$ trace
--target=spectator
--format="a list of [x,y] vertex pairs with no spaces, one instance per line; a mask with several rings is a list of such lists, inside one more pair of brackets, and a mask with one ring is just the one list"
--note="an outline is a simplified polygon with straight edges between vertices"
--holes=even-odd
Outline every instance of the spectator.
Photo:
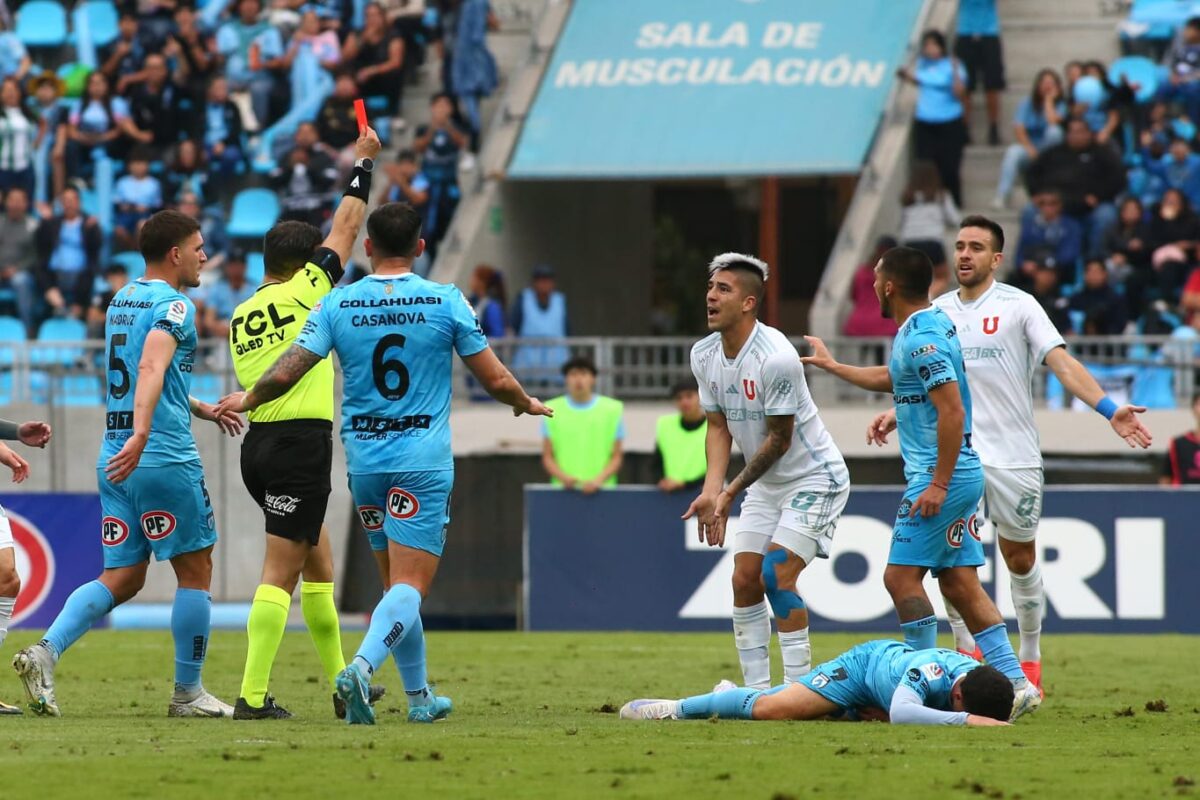
[[116,181],[113,194],[115,208],[114,227],[114,237],[118,246],[124,249],[135,249],[140,225],[151,215],[163,207],[162,187],[158,179],[149,174],[149,154],[142,148],[132,151],[128,164],[128,173]]
[[930,161],[917,161],[913,166],[909,183],[902,196],[900,239],[903,244],[926,253],[933,265],[933,282],[930,289],[930,297],[937,297],[949,288],[950,278],[943,241],[946,229],[958,225],[959,212],[950,194],[943,189],[936,167]]
[[1067,306],[1068,301],[1060,295],[1059,286],[1058,271],[1052,267],[1044,266],[1035,269],[1032,278],[1032,285],[1030,293],[1043,309],[1052,323],[1059,332],[1065,334],[1070,333],[1072,329],[1070,318]]
[[921,53],[913,72],[901,67],[898,76],[915,84],[918,88],[914,130],[916,158],[936,163],[943,186],[949,190],[957,205],[962,205],[960,172],[963,150],[968,136],[963,116],[966,72],[958,61],[947,56],[945,39],[939,31],[929,30],[924,33],[921,40]]
[[284,57],[282,66],[290,68],[301,50],[308,50],[322,67],[331,72],[336,69],[341,60],[341,49],[337,34],[332,30],[322,31],[321,20],[316,11],[310,8],[302,14],[300,27],[293,35]]
[[298,143],[290,153],[285,164],[276,166],[270,173],[270,185],[281,194],[281,220],[295,220],[309,223],[319,228],[323,224],[328,213],[331,201],[331,191],[337,178],[337,170],[327,158]]
[[1063,203],[1061,195],[1057,191],[1047,190],[1033,196],[1033,206],[1036,212],[1023,216],[1016,254],[1016,263],[1018,270],[1012,281],[1015,286],[1028,290],[1037,269],[1045,267],[1056,269],[1059,274],[1058,285],[1067,285],[1074,282],[1079,260],[1082,256],[1083,238],[1082,229],[1079,223],[1063,214]]
[[35,142],[39,137],[42,126],[32,112],[27,109],[20,83],[16,78],[5,78],[0,85],[0,193],[13,188],[22,188],[28,196],[33,194],[35,178],[33,165]]
[[1065,214],[1080,222],[1084,228],[1088,255],[1101,252],[1104,232],[1108,230],[1118,216],[1113,201],[1126,184],[1125,171],[1119,155],[1111,148],[1096,143],[1094,135],[1084,120],[1074,117],[1067,122],[1066,141],[1043,151],[1028,167],[1027,184],[1031,196],[1055,189],[1062,195]]
[[180,5],[174,10],[175,31],[170,34],[161,53],[173,61],[179,83],[185,90],[186,95],[197,105],[202,102],[209,82],[213,75],[216,58],[216,46],[213,38],[202,33],[197,23],[196,11],[188,5]]
[[124,96],[128,79],[140,71],[147,55],[153,48],[148,46],[147,39],[140,30],[137,12],[127,6],[120,14],[118,25],[118,38],[112,45],[100,69],[111,85],[116,85],[118,95]]
[[1093,324],[1097,335],[1115,335],[1123,333],[1128,321],[1128,313],[1125,301],[1109,284],[1108,268],[1101,259],[1089,259],[1085,267],[1083,279],[1083,287],[1070,298],[1068,306],[1070,311],[1081,314],[1083,318]]
[[130,115],[137,130],[133,137],[147,150],[152,160],[161,161],[169,149],[179,141],[184,114],[182,107],[183,91],[171,81],[166,60],[161,54],[153,53],[146,56],[142,77],[131,91]]
[[43,220],[35,235],[38,259],[38,283],[45,300],[54,315],[83,319],[85,310],[90,304],[94,278],[98,272],[98,264],[102,243],[102,233],[96,219],[82,214],[79,191],[69,186],[58,198],[62,213]]
[[707,468],[705,445],[707,429],[706,416],[699,399],[698,385],[695,377],[689,376],[672,387],[672,396],[678,412],[659,417],[656,424],[656,446],[654,460],[654,472],[658,488],[665,492],[700,489],[704,482]]
[[208,180],[208,174],[201,149],[193,139],[185,139],[175,146],[165,178],[165,196],[168,201],[176,201],[179,196],[186,192],[195,194],[203,201]]
[[1171,439],[1158,484],[1166,486],[1176,486],[1200,484],[1200,392],[1193,394],[1191,409],[1196,423],[1194,429]]
[[[561,339],[569,336],[569,323],[565,296],[556,289],[554,270],[547,265],[539,265],[533,271],[531,285],[520,292],[510,312],[510,319],[514,333],[518,338],[538,338]],[[528,375],[530,382],[539,382],[543,385],[554,382],[555,372],[570,356],[566,347],[561,345],[522,345],[517,348],[513,361],[514,368]]]
[[584,357],[576,357],[563,364],[562,373],[565,379],[567,394],[550,400],[547,405],[554,410],[554,416],[543,419],[543,440],[542,463],[553,484],[569,489],[577,489],[586,494],[593,494],[602,488],[615,486],[623,457],[624,422],[622,417],[623,405],[620,401],[594,393],[597,371],[591,360]]
[[861,264],[855,273],[852,285],[852,309],[843,329],[844,335],[859,337],[893,337],[897,331],[897,325],[892,319],[883,316],[880,312],[878,297],[874,289],[875,275],[875,266],[884,253],[898,245],[897,239],[889,236],[882,236],[877,240],[874,254],[868,262]]
[[95,293],[87,312],[87,325],[89,338],[96,339],[104,339],[107,309],[118,292],[128,284],[129,280],[126,268],[120,264],[112,264],[104,272],[105,286],[103,290]]
[[211,82],[208,88],[205,106],[205,125],[204,142],[207,159],[212,166],[212,173],[219,186],[235,175],[244,158],[242,147],[242,126],[240,114],[228,95],[228,81],[223,77],[217,76]]
[[1107,263],[1117,281],[1124,286],[1128,310],[1135,314],[1140,313],[1145,301],[1146,288],[1151,284],[1152,272],[1148,242],[1148,229],[1142,204],[1136,197],[1127,197],[1120,205],[1118,220],[1105,235],[1103,251],[1107,256]]
[[507,332],[505,307],[506,301],[502,274],[496,268],[486,265],[478,265],[471,276],[469,301],[474,309],[483,334],[489,338],[500,338],[505,336]]
[[123,158],[137,131],[130,117],[128,104],[123,98],[111,96],[108,80],[102,72],[97,71],[88,76],[86,94],[77,107],[69,113],[65,145],[65,165],[69,176],[91,176],[93,156],[106,154],[113,158]]
[[457,178],[458,158],[462,148],[467,144],[467,137],[452,123],[453,101],[449,95],[442,93],[432,98],[429,124],[418,127],[412,148],[423,154],[423,170],[430,184],[428,204],[425,215],[424,234],[431,259],[436,257],[438,245],[449,226],[460,195]]
[[337,76],[333,91],[326,99],[317,114],[316,131],[321,143],[337,153],[336,161],[342,172],[348,172],[355,160],[354,151],[354,144],[358,137],[357,121],[353,106],[360,93],[352,75],[343,72]]
[[211,253],[206,263],[206,269],[216,269],[222,264],[226,254],[230,249],[229,241],[225,228],[224,220],[201,205],[199,196],[192,192],[184,190],[176,199],[176,209],[199,222],[207,253]]
[[229,253],[222,269],[221,277],[206,290],[204,298],[205,302],[202,330],[206,336],[227,340],[229,332],[229,323],[237,306],[253,295],[257,288],[247,280],[247,267],[245,253],[236,249]]
[[1042,69],[1035,78],[1030,96],[1022,100],[1014,119],[1013,125],[1015,142],[1007,147],[1002,163],[993,207],[998,209],[1007,207],[1008,200],[1020,172],[1043,150],[1061,142],[1063,137],[1061,125],[1066,116],[1067,109],[1061,80],[1052,69]]
[[407,202],[424,217],[426,216],[430,185],[429,180],[419,168],[416,155],[411,149],[400,150],[393,164],[386,165],[385,172],[390,182],[387,194],[389,202]]
[[276,79],[275,70],[281,70],[285,67],[283,38],[278,30],[260,17],[262,10],[261,0],[237,0],[237,18],[228,22],[218,30],[216,41],[217,50],[223,61],[229,89],[249,91],[258,131],[266,128],[271,123],[271,98],[277,87],[285,85]]
[[43,74],[29,82],[35,97],[33,107],[38,116],[39,124],[39,154],[43,146],[50,157],[42,162],[40,154],[34,164],[39,196],[33,198],[35,204],[46,201],[47,168],[50,168],[50,179],[54,184],[53,190],[54,196],[60,194],[66,178],[63,157],[64,151],[57,144],[65,139],[69,114],[61,98],[63,87],[62,80],[53,74]]
[[7,30],[5,25],[0,20],[0,79],[12,77],[23,81],[32,67],[32,61],[24,45],[14,32]]
[[1165,187],[1178,189],[1184,193],[1193,208],[1200,204],[1200,155],[1193,153],[1187,141],[1177,137],[1170,140],[1168,152],[1159,159],[1150,163],[1151,172],[1158,175],[1164,182]]
[[1147,234],[1148,246],[1152,253],[1151,264],[1157,298],[1170,301],[1174,300],[1187,273],[1189,265],[1195,262],[1197,244],[1200,240],[1200,219],[1192,209],[1185,195],[1177,189],[1168,189],[1160,202],[1152,208]]
[[[957,34],[955,44],[955,55],[967,70],[966,93],[967,98],[981,82],[985,92],[988,121],[988,144],[994,146],[1000,145],[998,127],[1000,108],[1000,94],[1006,87],[1000,29],[995,0],[962,0],[959,5]],[[969,119],[969,102],[964,104],[964,123]]]
[[380,97],[387,100],[382,112],[386,116],[395,117],[402,107],[405,40],[389,30],[387,19],[381,6],[373,1],[364,7],[364,22],[362,31],[349,33],[342,50],[342,62],[354,70],[353,76],[364,97]]
[[480,106],[483,98],[489,96],[498,86],[498,72],[495,59],[487,47],[486,38],[491,17],[489,0],[460,0],[458,9],[457,28],[451,60],[451,86],[460,104],[470,128],[472,153],[477,153],[482,124]]
[[1071,113],[1084,119],[1095,136],[1096,143],[1103,145],[1118,144],[1111,138],[1121,123],[1117,107],[1132,102],[1132,95],[1127,89],[1113,86],[1108,80],[1106,67],[1101,62],[1092,60],[1083,64],[1084,77],[1094,77],[1102,86],[1102,99],[1094,103],[1082,103],[1076,98]]
[[1165,59],[1169,69],[1169,86],[1166,91],[1167,96],[1183,103],[1191,120],[1200,122],[1200,17],[1192,17],[1187,20]]
[[35,268],[36,262],[35,234],[38,226],[36,219],[29,214],[30,203],[28,194],[22,188],[11,188],[4,198],[4,216],[0,218],[0,286],[11,292],[15,308],[6,308],[3,313],[21,318],[29,335],[33,335],[35,326],[37,309]]

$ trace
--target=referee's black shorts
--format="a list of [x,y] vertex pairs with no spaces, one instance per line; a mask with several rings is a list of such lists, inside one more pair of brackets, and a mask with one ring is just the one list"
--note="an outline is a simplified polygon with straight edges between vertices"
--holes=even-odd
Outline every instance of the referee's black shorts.
[[332,458],[332,423],[325,420],[302,419],[272,422],[251,422],[241,450],[241,471],[245,486],[264,512],[266,533],[296,541],[317,545],[331,490],[330,477]]
[[1000,36],[972,36],[966,35],[957,37],[954,48],[954,54],[962,63],[967,73],[967,92],[974,92],[981,80],[985,91],[997,91],[1006,89],[1005,73]]

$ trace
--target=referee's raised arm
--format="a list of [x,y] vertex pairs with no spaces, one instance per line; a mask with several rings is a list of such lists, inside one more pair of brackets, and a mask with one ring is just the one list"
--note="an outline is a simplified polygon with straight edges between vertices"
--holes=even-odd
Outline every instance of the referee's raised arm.
[[[322,246],[338,254],[340,265],[348,263],[352,248],[366,216],[367,205],[371,188],[371,180],[375,157],[381,149],[381,143],[375,131],[368,126],[361,133],[355,144],[356,159],[351,177],[345,193],[335,213],[331,229]],[[331,283],[337,281],[331,277]]]

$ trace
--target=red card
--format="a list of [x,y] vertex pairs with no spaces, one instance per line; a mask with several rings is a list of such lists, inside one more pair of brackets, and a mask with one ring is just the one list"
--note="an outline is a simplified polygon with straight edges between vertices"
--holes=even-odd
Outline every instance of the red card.
[[368,119],[364,101],[361,99],[354,100],[354,107],[358,126],[360,133],[365,132],[368,126]]

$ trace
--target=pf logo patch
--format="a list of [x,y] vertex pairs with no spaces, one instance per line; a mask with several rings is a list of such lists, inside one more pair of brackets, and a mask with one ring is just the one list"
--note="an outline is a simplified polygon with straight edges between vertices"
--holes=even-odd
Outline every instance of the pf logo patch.
[[411,519],[420,511],[420,503],[415,496],[407,491],[394,486],[389,491],[387,497],[387,512],[392,518],[403,520]]
[[163,539],[170,535],[176,528],[176,518],[167,511],[152,511],[141,515],[141,527],[146,538],[152,541]]
[[381,507],[375,506],[359,506],[358,509],[362,526],[365,530],[372,531],[377,531],[382,529],[384,520],[384,511]]
[[117,546],[124,542],[128,537],[129,531],[129,526],[122,520],[111,516],[107,516],[102,519],[101,532],[103,546]]
[[967,521],[967,532],[977,541],[981,541],[981,531],[982,523],[974,513]]
[[966,529],[966,522],[962,519],[958,519],[947,528],[946,536],[948,545],[953,548],[959,548],[962,546],[964,534]]

